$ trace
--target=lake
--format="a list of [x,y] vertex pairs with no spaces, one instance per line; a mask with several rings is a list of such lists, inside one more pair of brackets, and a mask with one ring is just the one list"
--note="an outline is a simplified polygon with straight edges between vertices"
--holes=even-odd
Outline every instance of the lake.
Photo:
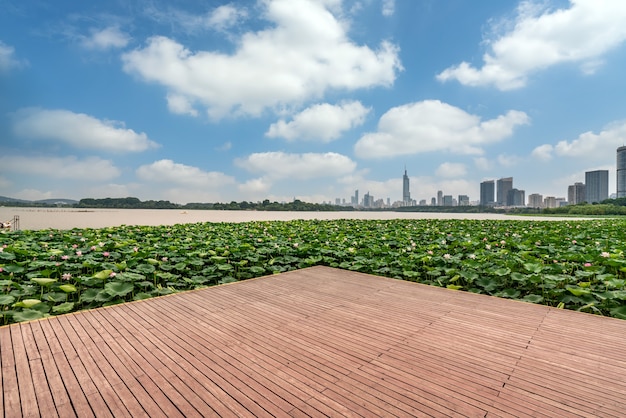
[[335,219],[447,219],[508,220],[572,220],[573,218],[518,216],[486,213],[467,214],[463,213],[388,212],[363,211],[341,212],[290,212],[195,210],[184,211],[180,210],[109,209],[84,209],[0,207],[0,221],[5,222],[13,219],[17,214],[20,220],[20,229],[48,229],[97,228],[124,225],[168,225],[203,222],[236,222],[259,221],[285,221],[299,219],[307,220],[314,219],[326,220]]

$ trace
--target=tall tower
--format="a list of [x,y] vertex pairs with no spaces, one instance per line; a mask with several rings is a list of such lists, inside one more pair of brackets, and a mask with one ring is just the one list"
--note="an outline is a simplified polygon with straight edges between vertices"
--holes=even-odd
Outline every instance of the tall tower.
[[481,182],[480,187],[480,205],[485,206],[493,206],[494,202],[495,194],[495,184],[493,180],[489,180],[487,181]]
[[617,149],[617,167],[616,165],[617,173],[617,198],[626,197],[626,146],[622,146]]
[[437,193],[437,206],[442,206],[443,204],[443,193],[440,189]]
[[405,171],[403,177],[403,202],[404,206],[410,206],[411,202],[410,191],[409,181],[409,177],[408,177],[406,168],[405,166]]
[[609,175],[608,170],[597,170],[593,171],[585,172],[585,186],[586,202],[591,203],[599,202],[608,199],[608,191]]
[[505,178],[497,179],[497,206],[505,206],[507,203],[507,198],[509,191],[513,189],[513,177],[509,177]]

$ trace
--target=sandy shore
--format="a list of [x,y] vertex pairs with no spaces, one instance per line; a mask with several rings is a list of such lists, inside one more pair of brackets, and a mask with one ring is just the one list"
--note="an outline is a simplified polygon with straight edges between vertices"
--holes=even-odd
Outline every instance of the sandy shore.
[[14,216],[19,216],[20,229],[48,229],[97,228],[124,225],[168,225],[203,222],[238,222],[276,220],[283,221],[298,219],[382,219],[442,219],[513,220],[572,220],[572,218],[514,216],[495,214],[429,213],[417,212],[374,212],[364,211],[342,212],[273,212],[255,211],[169,210],[117,209],[72,209],[50,208],[24,208],[0,207],[0,222],[12,220]]

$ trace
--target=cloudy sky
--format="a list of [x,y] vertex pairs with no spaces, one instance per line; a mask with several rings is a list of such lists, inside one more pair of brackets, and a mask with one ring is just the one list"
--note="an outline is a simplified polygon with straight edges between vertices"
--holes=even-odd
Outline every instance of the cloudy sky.
[[355,190],[393,201],[402,199],[402,176],[405,166],[410,177],[412,198],[429,200],[439,190],[452,195],[465,194],[478,201],[480,181],[514,176],[514,187],[546,196],[566,196],[568,184],[584,180],[585,170],[610,169],[610,192],[615,190],[615,149],[626,143],[626,0],[487,0],[247,0],[243,1],[193,0],[34,1],[0,0],[0,195],[24,199],[134,197],[183,203],[302,199],[313,202],[348,200]]

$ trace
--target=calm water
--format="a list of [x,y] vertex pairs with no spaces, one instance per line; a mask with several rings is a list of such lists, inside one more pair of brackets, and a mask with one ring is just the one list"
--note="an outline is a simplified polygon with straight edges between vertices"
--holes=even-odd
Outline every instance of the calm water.
[[186,223],[209,222],[238,222],[271,220],[318,219],[322,220],[335,219],[454,219],[536,220],[556,220],[573,218],[545,218],[541,217],[513,216],[494,214],[425,213],[415,212],[410,213],[398,212],[368,212],[364,211],[346,212],[286,212],[193,210],[188,211],[174,210],[105,209],[57,209],[0,207],[0,221],[4,222],[12,219],[16,214],[20,219],[20,229],[48,229],[97,228],[110,226],[129,225],[169,225]]

